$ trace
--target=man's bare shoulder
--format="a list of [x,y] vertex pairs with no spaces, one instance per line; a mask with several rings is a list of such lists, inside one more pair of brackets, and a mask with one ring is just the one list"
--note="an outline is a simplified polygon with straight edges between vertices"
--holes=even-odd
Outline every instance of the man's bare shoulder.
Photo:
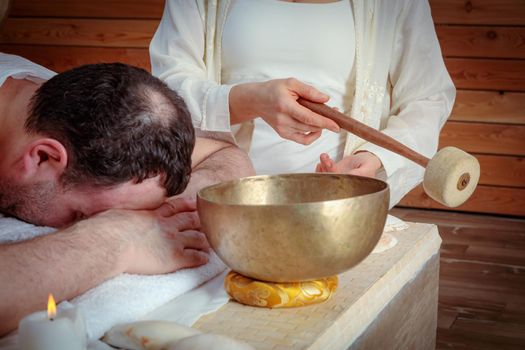
[[235,145],[235,141],[232,133],[228,132],[206,131],[204,131],[198,128],[195,128],[195,134],[196,138],[207,139],[209,139],[231,144]]
[[12,77],[8,77],[3,84],[2,83],[1,89],[19,89],[28,86],[39,86],[45,80],[40,81],[36,81],[27,79],[17,79]]
[[194,167],[199,164],[207,158],[213,154],[223,149],[236,146],[231,143],[226,141],[218,137],[210,137],[209,135],[197,134],[194,150],[192,156],[192,166]]
[[40,85],[40,83],[31,80],[25,79],[16,79],[9,76],[5,81],[0,87],[0,96],[13,96],[23,91],[30,90],[35,91]]

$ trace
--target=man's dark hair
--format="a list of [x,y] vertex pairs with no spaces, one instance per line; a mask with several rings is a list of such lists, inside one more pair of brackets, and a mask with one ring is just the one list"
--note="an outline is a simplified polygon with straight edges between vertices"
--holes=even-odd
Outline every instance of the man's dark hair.
[[191,159],[195,138],[190,115],[182,98],[169,88],[161,81],[142,69],[119,63],[86,65],[61,73],[44,83],[33,96],[29,115],[24,126],[28,132],[45,135],[61,142],[67,150],[69,161],[61,180],[64,185],[80,185],[113,186],[132,180],[139,182],[159,174],[168,196],[181,193],[187,185],[191,172]]

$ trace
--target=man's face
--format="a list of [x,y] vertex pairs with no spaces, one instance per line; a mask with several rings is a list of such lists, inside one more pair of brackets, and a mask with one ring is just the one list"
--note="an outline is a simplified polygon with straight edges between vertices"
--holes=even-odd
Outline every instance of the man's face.
[[65,190],[60,184],[53,181],[44,181],[31,184],[22,184],[13,179],[0,178],[0,211],[36,225],[56,227],[63,227],[82,219],[110,209],[154,209],[161,205],[165,197],[165,190],[160,186],[158,177],[145,180],[138,184],[129,182],[113,187],[90,187],[74,188]]

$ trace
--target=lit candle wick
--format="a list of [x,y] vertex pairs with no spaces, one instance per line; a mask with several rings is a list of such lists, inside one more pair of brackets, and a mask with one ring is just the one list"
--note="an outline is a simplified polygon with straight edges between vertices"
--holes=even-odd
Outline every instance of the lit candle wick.
[[56,303],[52,294],[49,294],[48,299],[48,307],[47,309],[48,319],[52,321],[55,317],[57,312],[56,311]]

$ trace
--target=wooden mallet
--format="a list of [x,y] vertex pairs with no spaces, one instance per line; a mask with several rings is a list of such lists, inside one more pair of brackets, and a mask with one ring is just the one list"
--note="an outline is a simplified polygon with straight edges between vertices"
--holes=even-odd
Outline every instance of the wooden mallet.
[[423,183],[424,190],[431,198],[448,207],[456,207],[465,202],[473,193],[478,183],[480,175],[480,165],[476,158],[460,149],[453,147],[446,147],[438,151],[431,160],[379,131],[341,113],[326,105],[299,98],[298,103],[321,115],[334,121],[343,129],[363,139],[402,156],[425,168]]

